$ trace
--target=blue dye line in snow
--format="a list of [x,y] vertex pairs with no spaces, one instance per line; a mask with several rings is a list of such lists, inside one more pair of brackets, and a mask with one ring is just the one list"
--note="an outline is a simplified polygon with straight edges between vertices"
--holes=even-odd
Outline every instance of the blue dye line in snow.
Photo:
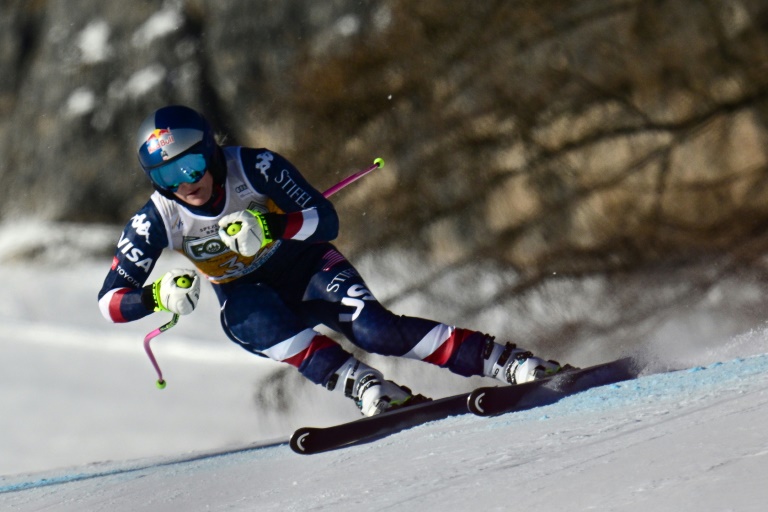
[[747,387],[754,378],[768,374],[768,354],[739,358],[724,362],[717,362],[704,366],[696,366],[686,369],[649,375],[599,388],[595,388],[564,399],[554,407],[560,407],[559,412],[573,412],[590,413],[609,408],[625,407],[651,400],[680,400],[688,396],[696,396],[707,393],[714,389],[738,385]]
[[44,478],[34,481],[21,482],[16,484],[0,487],[0,494],[13,492],[36,488],[73,482],[106,476],[109,476],[120,473],[133,471],[139,469],[133,469],[129,470],[118,470],[110,472],[96,473],[85,473],[70,475],[66,475],[54,478]]
[[0,487],[0,494],[15,492],[44,487],[72,483],[86,480],[133,473],[151,469],[182,464],[216,458],[239,453],[243,453],[287,445],[283,442],[270,443],[254,445],[246,447],[196,455],[181,459],[158,463],[139,466],[92,473],[80,473],[16,483]]
[[[561,411],[576,410],[583,412],[592,412],[607,407],[620,407],[654,397],[664,396],[668,399],[683,394],[694,394],[710,388],[722,386],[734,381],[745,380],[760,374],[768,374],[768,353],[745,358],[739,358],[726,362],[716,362],[706,366],[697,366],[684,370],[655,374],[587,391],[567,398],[560,402]],[[286,445],[281,442],[275,442],[216,452],[197,455],[182,459],[140,466],[93,473],[80,473],[51,478],[45,478],[0,487],[0,494],[27,490],[31,489],[123,474],[128,474],[156,468],[215,458],[238,453],[242,453]],[[537,414],[538,419],[545,421],[551,418],[548,414],[533,413],[528,410],[528,414]],[[558,407],[557,403],[548,407]]]

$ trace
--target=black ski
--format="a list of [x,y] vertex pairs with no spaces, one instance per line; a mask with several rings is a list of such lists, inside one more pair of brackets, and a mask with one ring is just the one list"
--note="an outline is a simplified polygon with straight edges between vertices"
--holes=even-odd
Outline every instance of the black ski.
[[592,388],[631,379],[637,377],[637,370],[634,366],[631,358],[624,358],[582,369],[565,370],[549,378],[514,386],[485,387],[477,389],[470,393],[467,405],[471,413],[482,416],[492,416],[552,404],[567,396]]
[[312,454],[369,442],[427,422],[446,418],[450,416],[472,413],[483,416],[490,416],[552,404],[564,397],[592,388],[634,378],[638,374],[630,357],[582,369],[567,370],[549,378],[514,386],[485,387],[466,393],[398,409],[372,417],[327,427],[303,427],[296,430],[290,440],[290,447],[298,454]]
[[371,441],[427,422],[446,418],[450,416],[469,413],[467,406],[468,392],[458,395],[397,409],[379,415],[329,427],[303,427],[296,430],[290,440],[290,446],[297,454],[313,454]]

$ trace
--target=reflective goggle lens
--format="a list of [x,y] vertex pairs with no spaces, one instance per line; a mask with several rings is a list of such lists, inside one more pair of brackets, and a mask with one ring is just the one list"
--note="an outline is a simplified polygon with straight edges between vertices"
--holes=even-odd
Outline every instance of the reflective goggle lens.
[[206,171],[207,165],[205,157],[200,154],[189,154],[177,160],[159,167],[151,170],[149,174],[151,179],[158,187],[172,192],[176,192],[182,183],[196,183],[201,180]]

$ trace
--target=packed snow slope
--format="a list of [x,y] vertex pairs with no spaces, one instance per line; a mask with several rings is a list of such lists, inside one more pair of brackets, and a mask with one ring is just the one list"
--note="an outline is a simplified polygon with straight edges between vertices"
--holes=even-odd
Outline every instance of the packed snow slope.
[[[498,510],[763,511],[768,498],[765,480],[768,459],[768,355],[757,355],[642,378],[584,392],[548,406],[493,418],[462,416],[427,424],[366,445],[312,456],[295,455],[285,444],[220,453],[88,465],[38,474],[5,477],[0,482],[0,509],[24,511],[55,510],[59,511],[254,510],[273,511],[343,510]],[[766,332],[746,334],[745,339],[765,344]]]
[[[224,510],[327,511],[392,510],[490,510],[763,511],[768,498],[765,482],[768,463],[768,326],[718,338],[716,321],[703,317],[671,327],[634,353],[646,369],[639,379],[591,390],[548,406],[489,419],[465,416],[427,424],[369,444],[312,456],[295,455],[285,443],[293,429],[303,425],[320,426],[357,417],[349,401],[314,386],[300,386],[301,379],[269,381],[276,364],[251,356],[221,337],[213,294],[204,294],[199,309],[152,343],[169,384],[162,392],[154,388],[154,372],[141,347],[142,336],[166,319],[158,315],[127,325],[109,325],[99,315],[95,296],[110,260],[94,261],[66,251],[63,240],[45,265],[4,264],[2,255],[24,244],[22,232],[0,240],[0,383],[0,511],[107,511],[111,512]],[[403,382],[434,385],[427,393],[454,391],[441,370],[414,362]],[[264,396],[274,396],[280,408],[263,402]],[[680,371],[657,373],[669,364]],[[715,342],[701,342],[708,334]]]

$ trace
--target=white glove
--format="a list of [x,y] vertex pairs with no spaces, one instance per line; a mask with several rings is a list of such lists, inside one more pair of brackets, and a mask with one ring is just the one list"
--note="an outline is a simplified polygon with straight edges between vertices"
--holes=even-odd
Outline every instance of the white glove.
[[260,213],[249,210],[244,210],[224,216],[218,223],[220,238],[231,250],[244,256],[254,256],[264,247],[272,241],[269,230],[264,218]]
[[151,289],[155,307],[154,311],[166,311],[181,315],[186,315],[192,312],[197,305],[200,293],[200,279],[194,270],[174,269],[165,274],[151,285]]

